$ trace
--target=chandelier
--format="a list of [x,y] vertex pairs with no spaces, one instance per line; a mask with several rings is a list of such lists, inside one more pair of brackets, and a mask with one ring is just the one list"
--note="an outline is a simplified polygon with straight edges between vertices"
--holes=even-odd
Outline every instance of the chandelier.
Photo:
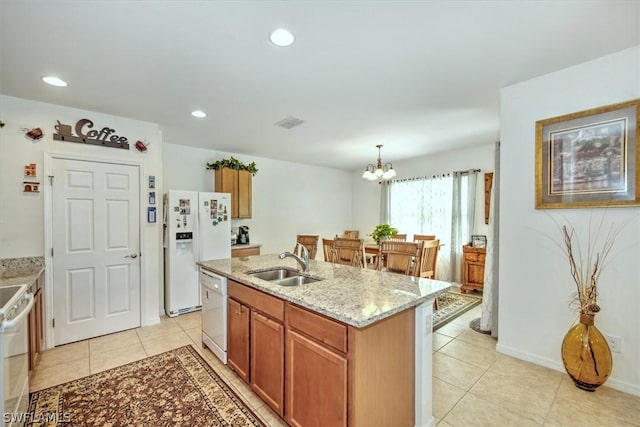
[[369,164],[366,167],[362,176],[362,178],[370,180],[388,180],[396,176],[396,173],[391,163],[389,162],[383,165],[380,155],[380,150],[383,145],[377,145],[378,150],[378,154],[377,165]]

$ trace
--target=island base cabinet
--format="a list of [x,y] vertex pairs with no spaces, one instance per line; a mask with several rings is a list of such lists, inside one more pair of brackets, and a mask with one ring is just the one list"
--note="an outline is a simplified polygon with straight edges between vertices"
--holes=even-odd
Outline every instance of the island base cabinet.
[[227,316],[228,320],[227,329],[227,335],[228,339],[227,346],[227,363],[245,382],[249,382],[249,320],[250,309],[236,301],[228,297],[227,304]]
[[286,357],[287,361],[286,392],[286,415],[285,419],[289,425],[303,427],[332,427],[347,426],[347,359],[340,354],[336,353],[296,332],[291,330],[286,330]]
[[250,386],[279,416],[284,416],[283,410],[284,392],[284,326],[257,312],[251,311],[251,362],[250,366],[251,378]]

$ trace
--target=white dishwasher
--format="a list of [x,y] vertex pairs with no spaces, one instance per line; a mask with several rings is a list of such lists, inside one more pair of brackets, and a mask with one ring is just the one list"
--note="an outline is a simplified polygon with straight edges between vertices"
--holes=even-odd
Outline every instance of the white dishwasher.
[[202,305],[202,338],[203,342],[223,363],[227,364],[227,279],[207,270],[200,268],[199,278],[200,278]]

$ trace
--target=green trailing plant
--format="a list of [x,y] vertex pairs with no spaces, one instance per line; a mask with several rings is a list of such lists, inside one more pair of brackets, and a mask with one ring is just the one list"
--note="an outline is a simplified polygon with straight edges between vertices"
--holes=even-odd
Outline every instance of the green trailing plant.
[[236,170],[244,170],[248,171],[254,175],[258,172],[258,169],[255,162],[251,162],[251,163],[247,165],[241,162],[237,159],[232,156],[227,159],[218,160],[212,163],[207,163],[206,170],[212,170],[210,169],[216,170],[222,168],[228,168]]
[[380,241],[398,233],[397,229],[388,224],[381,224],[376,226],[370,236],[379,244]]

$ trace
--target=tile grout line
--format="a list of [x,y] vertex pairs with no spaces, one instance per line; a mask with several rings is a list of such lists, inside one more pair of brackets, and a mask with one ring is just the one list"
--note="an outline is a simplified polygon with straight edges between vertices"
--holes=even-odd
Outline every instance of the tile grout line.
[[542,425],[544,426],[551,411],[557,399],[560,388],[562,385],[563,379],[561,376],[560,381],[559,381],[555,391],[554,396],[550,404],[548,409],[545,414]]

